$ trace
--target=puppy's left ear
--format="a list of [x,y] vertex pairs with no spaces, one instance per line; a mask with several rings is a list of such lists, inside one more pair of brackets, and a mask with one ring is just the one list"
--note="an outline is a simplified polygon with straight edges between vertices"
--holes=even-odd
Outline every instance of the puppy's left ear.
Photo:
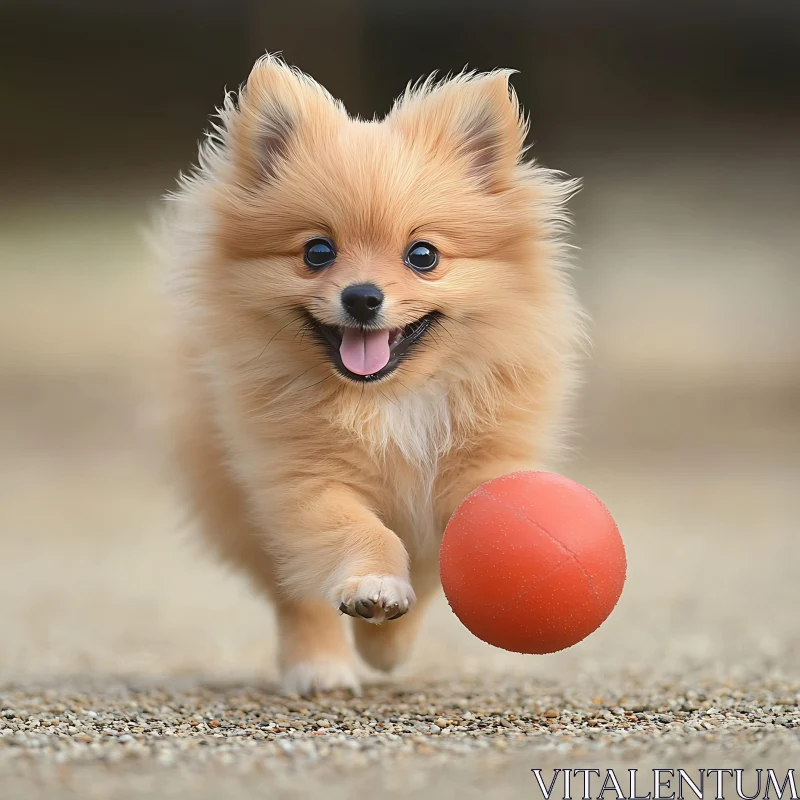
[[387,120],[401,127],[414,142],[422,142],[435,152],[449,152],[461,159],[468,174],[485,190],[491,192],[503,191],[512,181],[514,170],[522,156],[528,123],[522,115],[517,97],[509,82],[512,70],[498,70],[487,74],[464,74],[437,84],[430,78],[419,86],[409,88],[393,109]]

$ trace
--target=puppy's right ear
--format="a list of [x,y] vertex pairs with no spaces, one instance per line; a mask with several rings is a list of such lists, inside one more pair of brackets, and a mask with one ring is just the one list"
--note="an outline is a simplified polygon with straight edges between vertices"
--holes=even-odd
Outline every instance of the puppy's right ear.
[[260,181],[273,182],[279,175],[283,164],[301,139],[319,135],[346,116],[345,108],[319,84],[303,73],[288,66],[278,58],[268,55],[257,61],[239,95],[238,106],[234,124],[229,127],[229,135],[235,164],[252,178]]

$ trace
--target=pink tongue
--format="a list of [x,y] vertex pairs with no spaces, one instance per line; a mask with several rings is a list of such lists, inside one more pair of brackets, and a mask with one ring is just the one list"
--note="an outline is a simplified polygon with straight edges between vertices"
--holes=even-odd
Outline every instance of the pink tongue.
[[345,367],[352,373],[363,376],[377,373],[386,366],[390,358],[389,337],[389,331],[363,331],[345,327],[340,348],[340,356]]

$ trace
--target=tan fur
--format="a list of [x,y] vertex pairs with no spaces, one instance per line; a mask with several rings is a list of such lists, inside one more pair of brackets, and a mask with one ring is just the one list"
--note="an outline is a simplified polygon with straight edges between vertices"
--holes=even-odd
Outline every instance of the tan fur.
[[[238,98],[227,97],[216,130],[201,147],[199,167],[181,182],[166,211],[164,230],[181,347],[175,420],[179,457],[192,505],[206,535],[223,557],[241,567],[277,604],[285,688],[303,692],[355,684],[338,610],[340,604],[380,595],[374,626],[355,620],[357,649],[371,665],[388,670],[406,656],[420,616],[419,607],[402,619],[383,623],[382,607],[427,600],[436,589],[438,544],[447,519],[464,496],[485,480],[518,469],[537,468],[551,452],[573,374],[573,355],[580,336],[580,313],[565,273],[564,204],[577,185],[523,158],[524,123],[506,73],[467,74],[436,84],[430,81],[409,89],[383,121],[354,120],[319,85],[270,56],[258,61]],[[387,325],[399,328],[436,309],[442,320],[395,373],[374,384],[354,384],[337,374],[320,346],[308,336],[302,308],[327,324],[339,324],[341,288],[367,279],[384,289]],[[420,276],[402,263],[402,253],[412,239],[431,240],[442,254],[435,271]],[[301,258],[305,241],[324,234],[339,247],[336,264],[320,273],[310,272]]]

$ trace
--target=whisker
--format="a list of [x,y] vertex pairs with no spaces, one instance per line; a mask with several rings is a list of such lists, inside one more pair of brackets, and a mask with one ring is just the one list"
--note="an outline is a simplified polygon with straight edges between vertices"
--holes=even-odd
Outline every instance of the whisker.
[[483,320],[477,318],[470,315],[467,315],[465,318],[477,323],[485,325],[499,331],[502,329]]
[[[397,379],[398,383],[406,389],[406,391],[410,392],[415,395],[419,397],[418,393],[412,389],[406,384],[398,377]],[[397,371],[400,372],[401,368],[399,365]]]
[[323,363],[319,363],[313,365],[307,369],[302,372],[282,387],[278,391],[275,396],[275,400],[279,399],[282,394],[298,379],[312,370],[317,368],[321,366],[327,366]]
[[397,407],[399,407],[397,403],[386,395],[380,388],[379,386],[376,386],[379,392],[386,400],[390,402]]
[[287,328],[293,323],[299,321],[297,318],[290,320],[275,332],[271,338],[266,342],[261,352],[256,356],[242,363],[240,366],[247,366],[261,359],[269,346],[281,332]]
[[363,398],[365,388],[366,384],[362,383],[361,389],[361,393],[360,393],[358,402],[354,412],[355,415],[357,413],[360,407],[361,402]]
[[301,389],[299,390],[302,392],[308,391],[308,390],[325,382],[335,376],[332,374],[330,374],[323,379]]

